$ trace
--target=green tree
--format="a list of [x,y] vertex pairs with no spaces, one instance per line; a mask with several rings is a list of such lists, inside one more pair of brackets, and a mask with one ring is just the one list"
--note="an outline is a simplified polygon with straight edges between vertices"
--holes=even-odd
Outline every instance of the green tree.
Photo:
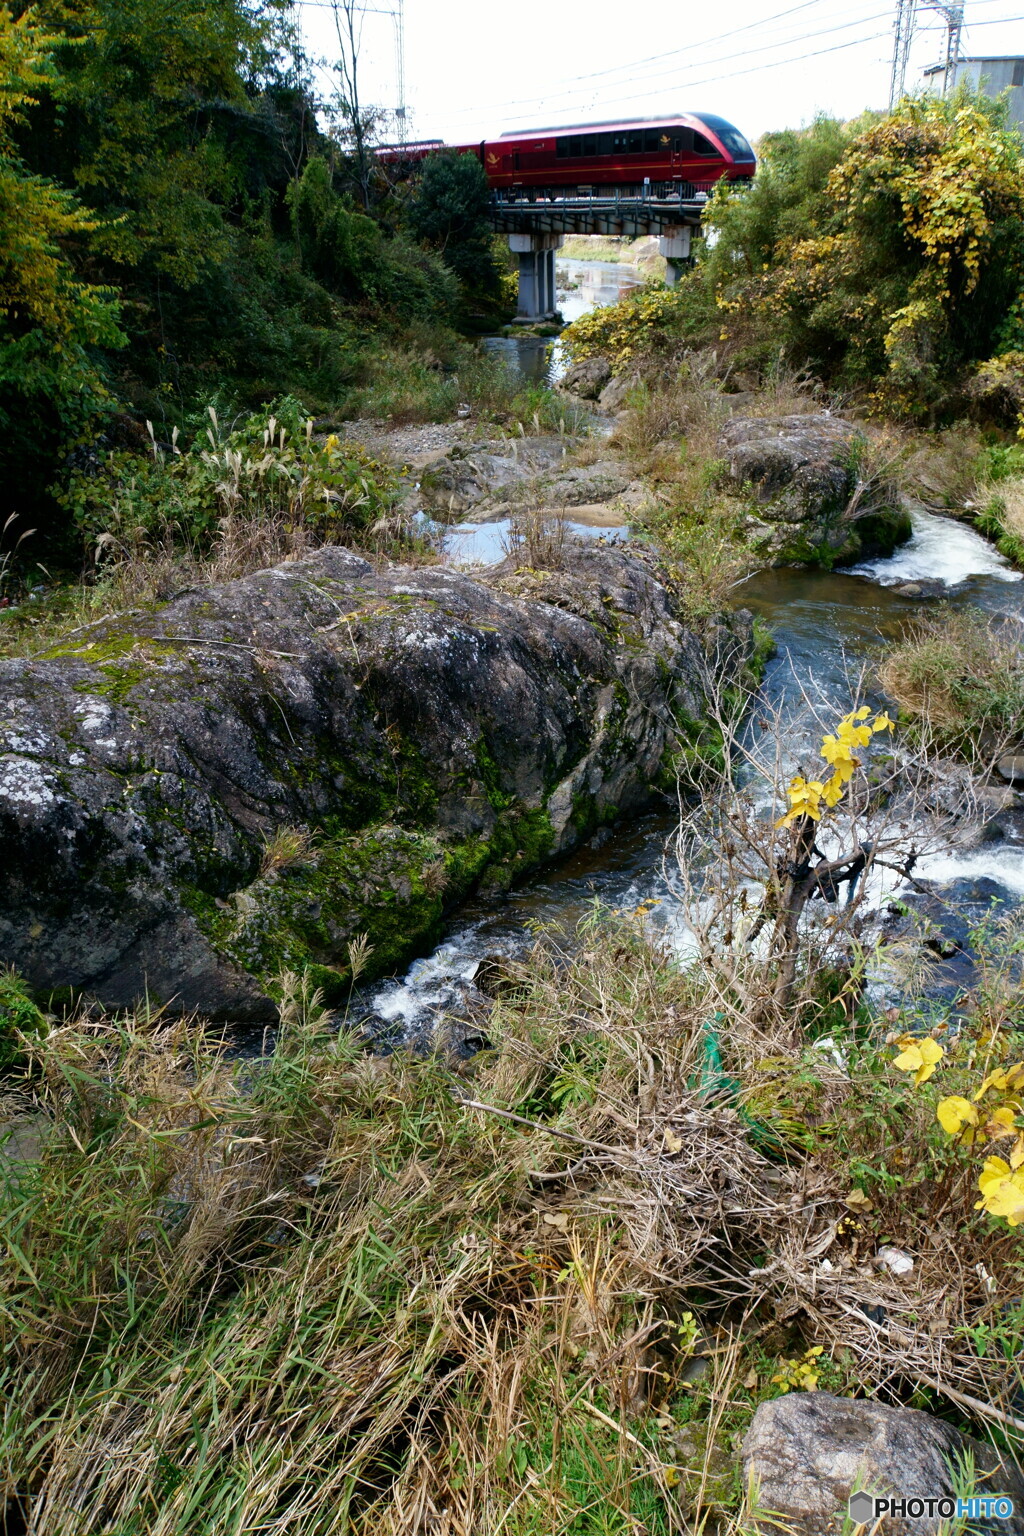
[[30,511],[54,456],[75,434],[106,394],[95,348],[119,346],[118,307],[112,290],[79,279],[67,252],[91,235],[95,227],[70,193],[26,169],[14,144],[14,132],[49,84],[47,57],[60,40],[37,26],[29,12],[16,20],[5,4],[0,7],[0,476],[21,495],[14,511]]
[[281,5],[226,0],[43,0],[40,13],[52,31],[64,35],[51,85],[53,113],[28,148],[34,159],[68,175],[99,219],[93,247],[119,272],[143,266],[185,288],[198,283],[227,252],[227,236],[221,212],[237,195],[252,86],[274,49]]
[[476,156],[449,151],[429,155],[425,161],[407,209],[408,226],[414,235],[434,248],[467,290],[493,296],[498,290],[500,274],[492,248],[493,237],[490,224],[490,191],[484,170]]

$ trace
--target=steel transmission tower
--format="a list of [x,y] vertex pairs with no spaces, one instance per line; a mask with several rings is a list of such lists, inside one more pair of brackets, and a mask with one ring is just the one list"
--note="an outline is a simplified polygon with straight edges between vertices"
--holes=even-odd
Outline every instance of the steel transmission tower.
[[405,75],[404,20],[404,0],[396,0],[396,8],[394,12],[396,59],[396,77],[397,99],[396,114],[399,142],[404,144],[407,136],[407,121]]
[[[904,94],[909,56],[915,25],[916,0],[898,0],[894,26],[894,44],[889,105],[892,111]],[[925,0],[929,7],[939,13],[947,23],[947,36],[943,94],[952,85],[959,54],[960,41],[964,15],[963,3],[949,4],[942,0]]]
[[960,41],[964,15],[964,4],[943,4],[940,0],[930,0],[931,8],[943,16],[947,25],[947,42],[943,94],[953,85],[955,70],[959,55]]
[[898,0],[894,25],[894,48],[891,75],[889,106],[892,111],[904,94],[907,69],[915,22],[916,0]]

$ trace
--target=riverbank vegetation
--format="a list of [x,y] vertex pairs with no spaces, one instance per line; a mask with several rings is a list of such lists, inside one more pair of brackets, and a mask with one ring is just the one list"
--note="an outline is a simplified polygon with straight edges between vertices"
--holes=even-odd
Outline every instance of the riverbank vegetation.
[[435,156],[413,189],[391,185],[381,164],[357,154],[343,101],[318,99],[288,5],[219,0],[169,12],[147,0],[92,0],[73,6],[47,0],[31,10],[0,13],[0,181],[5,189],[0,217],[0,473],[18,492],[1,556],[32,530],[19,555],[74,568],[79,554],[66,514],[69,478],[80,479],[112,454],[135,458],[146,475],[148,421],[161,444],[178,432],[186,448],[206,433],[208,405],[232,425],[291,396],[314,418],[376,413],[406,420],[449,418],[461,403],[502,410],[512,390],[461,336],[481,313],[507,317],[507,288],[486,219],[487,181],[474,157]]
[[[1024,1319],[1003,1298],[1020,1293],[1019,1245],[1005,1218],[975,1211],[979,1157],[937,1114],[1024,1054],[1014,964],[1020,928],[996,922],[980,938],[985,977],[956,1033],[910,1004],[893,1012],[889,1047],[858,1024],[855,985],[805,996],[781,1032],[695,968],[669,963],[639,916],[593,912],[566,950],[553,933],[503,973],[499,998],[477,1024],[488,1042],[474,1060],[379,1058],[287,977],[274,1055],[232,1062],[202,1024],[147,1016],[54,1024],[43,1038],[20,1034],[21,1076],[4,1081],[9,1122],[0,1193],[0,1323],[6,1374],[0,1452],[9,1530],[24,1522],[41,1536],[114,1528],[125,1536],[196,1536],[284,1523],[301,1532],[544,1532],[754,1534],[752,1496],[737,1468],[738,1446],[757,1404],[793,1388],[901,1397],[1012,1438]],[[910,1250],[914,1270],[896,1276],[873,1256]],[[1008,1153],[1002,1121],[987,1133]]]
[[722,182],[706,214],[710,233],[693,268],[673,290],[649,290],[575,322],[566,339],[574,357],[603,351],[623,374],[639,366],[673,368],[687,350],[714,348],[722,375],[769,370],[782,358],[790,367],[811,372],[824,386],[849,392],[868,411],[925,424],[967,412],[969,403],[997,415],[1015,388],[1018,347],[1016,316],[1024,281],[1019,231],[1024,211],[1024,165],[1019,138],[1000,103],[962,91],[951,97],[907,98],[893,113],[843,124],[823,117],[808,128],[767,135],[761,143],[758,174],[750,188],[732,189]]
[[979,764],[1024,748],[1024,663],[1020,627],[1016,620],[991,618],[973,609],[939,609],[911,625],[901,640],[886,649],[879,670],[879,680],[885,692],[917,727],[925,726],[939,745]]

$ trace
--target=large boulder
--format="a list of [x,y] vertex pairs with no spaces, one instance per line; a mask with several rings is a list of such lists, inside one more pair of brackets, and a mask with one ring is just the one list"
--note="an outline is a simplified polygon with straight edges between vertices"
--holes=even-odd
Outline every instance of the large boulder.
[[[449,569],[373,568],[334,546],[297,562],[93,624],[33,658],[0,662],[0,962],[15,965],[39,993],[67,987],[116,1009],[141,998],[227,1019],[271,1018],[273,979],[284,968],[307,968],[330,991],[343,991],[350,943],[368,934],[375,970],[388,969],[433,936],[446,908],[481,880],[500,887],[647,798],[673,742],[678,717],[700,718],[705,655],[696,638],[675,618],[669,593],[640,559],[597,547],[574,550],[571,572],[496,573],[489,586]],[[732,650],[716,642],[716,665],[725,672],[742,665],[750,630],[740,622]]]
[[417,498],[423,506],[435,512],[454,514],[479,511],[496,503],[518,498],[541,476],[555,471],[563,465],[567,454],[566,440],[551,434],[528,438],[458,444],[422,467],[416,488]]
[[[1015,1501],[1016,1512],[1011,1518],[971,1523],[972,1531],[999,1531],[1005,1536],[1024,1536],[1024,1478],[1013,1463],[1000,1463],[991,1446],[964,1435],[950,1425],[922,1412],[865,1400],[842,1398],[823,1392],[799,1392],[759,1405],[743,1445],[744,1473],[757,1484],[760,1509],[784,1517],[793,1536],[830,1536],[842,1532],[851,1494],[859,1489],[876,1495],[926,1500],[954,1497],[954,1469],[970,1451],[977,1474],[977,1493],[1005,1494]],[[855,1519],[878,1536],[934,1536],[955,1524],[936,1513],[884,1514],[879,1521],[855,1511]],[[763,1529],[775,1531],[776,1524],[766,1519]]]
[[564,439],[543,436],[529,439],[457,445],[449,452],[423,467],[417,487],[418,502],[438,514],[467,514],[475,520],[494,520],[526,508],[550,510],[606,502],[630,490],[637,492],[640,488],[620,461],[611,459],[580,465],[572,462]]
[[869,471],[866,462],[868,444],[863,431],[853,423],[822,413],[774,418],[736,417],[722,428],[720,440],[730,477],[751,501],[746,533],[757,548],[777,564],[800,562],[832,566],[890,553],[912,534],[910,515],[901,503],[897,488],[884,475]]
[[599,356],[582,358],[568,367],[559,382],[559,387],[584,399],[597,400],[612,377],[612,366],[606,358]]

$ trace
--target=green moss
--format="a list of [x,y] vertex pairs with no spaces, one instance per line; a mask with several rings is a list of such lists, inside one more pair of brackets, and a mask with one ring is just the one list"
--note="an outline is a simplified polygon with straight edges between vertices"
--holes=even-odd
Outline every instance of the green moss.
[[909,514],[902,510],[893,508],[865,515],[846,525],[837,519],[820,531],[817,537],[809,537],[803,528],[773,555],[773,564],[800,564],[827,570],[868,558],[887,557],[911,536],[912,526]]
[[351,990],[351,977],[333,967],[322,965],[315,962],[307,962],[304,967],[304,975],[309,988],[313,992],[320,991],[325,1005],[330,1008],[338,1008],[344,1004]]
[[749,672],[754,682],[759,682],[763,676],[767,663],[777,653],[777,646],[773,633],[759,615],[755,615],[753,625],[753,649],[747,664]]
[[168,649],[175,646],[175,641],[149,636],[141,637],[136,633],[126,633],[114,631],[89,640],[59,642],[40,653],[40,659],[58,659],[74,657],[95,665],[102,665],[115,662],[135,652],[151,648],[155,654],[165,654]]

